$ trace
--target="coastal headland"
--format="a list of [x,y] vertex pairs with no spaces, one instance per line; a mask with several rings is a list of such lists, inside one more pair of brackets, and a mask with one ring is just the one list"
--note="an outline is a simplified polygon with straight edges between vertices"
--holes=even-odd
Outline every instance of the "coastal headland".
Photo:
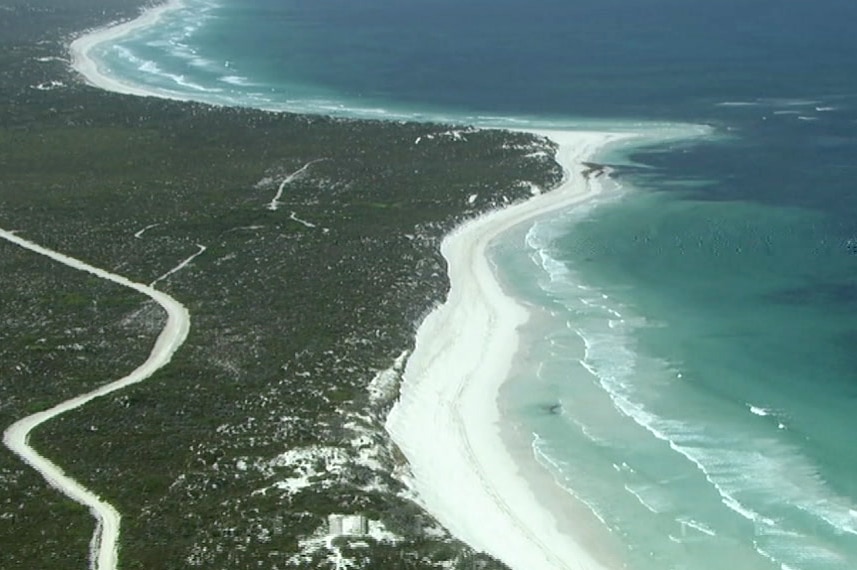
[[[527,316],[501,291],[483,254],[492,237],[531,218],[585,199],[599,190],[597,176],[584,177],[585,161],[624,135],[586,132],[517,132],[465,129],[446,125],[339,120],[157,99],[104,75],[86,54],[91,46],[141,25],[152,25],[170,4],[146,12],[139,20],[79,35],[82,28],[128,17],[133,1],[109,14],[98,1],[73,9],[56,0],[42,0],[1,13],[5,25],[18,31],[4,40],[0,150],[6,175],[0,185],[0,226],[32,242],[137,283],[153,283],[187,308],[195,326],[170,363],[143,383],[103,396],[34,429],[28,442],[70,477],[122,513],[118,553],[120,568],[213,566],[339,567],[346,560],[356,568],[506,568],[600,568],[581,544],[564,534],[537,501],[498,437],[496,395],[516,345],[515,329]],[[54,265],[8,242],[0,243],[3,283],[5,329],[0,416],[4,430],[20,419],[97,389],[143,364],[166,321],[162,311],[143,295]],[[62,496],[6,449],[0,455],[0,567],[68,568],[86,566],[95,523],[84,508]],[[360,537],[330,536],[327,516],[354,514],[368,520]],[[440,475],[447,468],[462,484],[451,489]],[[397,405],[399,374],[404,366],[403,392]],[[435,442],[419,439],[433,430]]]

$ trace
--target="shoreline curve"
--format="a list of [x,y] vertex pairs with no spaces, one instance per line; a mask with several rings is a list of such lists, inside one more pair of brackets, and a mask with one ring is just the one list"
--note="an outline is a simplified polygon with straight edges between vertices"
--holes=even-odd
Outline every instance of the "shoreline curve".
[[122,22],[113,22],[100,27],[84,31],[68,44],[70,60],[69,66],[82,77],[88,85],[108,91],[122,94],[184,101],[186,98],[166,92],[156,92],[137,87],[114,78],[101,72],[95,59],[89,56],[90,50],[101,44],[119,39],[136,31],[156,25],[166,14],[184,8],[184,0],[165,0],[164,2],[145,9],[135,18]]
[[572,537],[561,532],[552,514],[542,506],[526,479],[522,475],[500,434],[499,390],[507,378],[519,343],[517,329],[528,320],[528,311],[503,291],[487,258],[486,249],[495,238],[514,227],[551,212],[573,206],[594,197],[601,189],[599,180],[585,177],[585,164],[608,145],[638,136],[630,133],[530,130],[559,144],[556,158],[565,171],[565,178],[558,188],[511,206],[485,214],[462,224],[444,239],[441,249],[448,266],[450,290],[446,301],[427,316],[417,331],[415,347],[403,373],[400,397],[388,416],[386,428],[412,468],[408,483],[421,505],[454,535],[476,549],[492,555],[516,570],[605,570],[605,566]]
[[190,317],[186,308],[172,297],[149,286],[134,282],[126,278],[103,270],[61,253],[48,249],[0,228],[0,238],[70,267],[135,290],[149,297],[161,306],[167,313],[167,320],[146,361],[124,377],[56,405],[51,408],[20,419],[7,428],[3,434],[3,443],[26,463],[39,472],[49,484],[76,502],[89,508],[96,521],[96,526],[90,546],[90,567],[96,570],[116,570],[118,562],[118,540],[120,529],[121,515],[113,506],[66,474],[62,468],[38,453],[29,443],[30,433],[40,425],[62,414],[80,407],[93,400],[145,380],[171,361],[173,355],[187,338],[190,328]]

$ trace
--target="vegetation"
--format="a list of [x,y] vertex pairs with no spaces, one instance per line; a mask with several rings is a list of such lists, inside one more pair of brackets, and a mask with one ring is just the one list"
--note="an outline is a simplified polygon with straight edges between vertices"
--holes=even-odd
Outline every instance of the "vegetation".
[[[457,129],[461,136],[448,136],[451,126],[338,120],[116,95],[85,87],[63,63],[65,40],[75,31],[136,13],[136,1],[15,0],[0,5],[0,226],[49,247],[145,284],[154,281],[204,246],[208,248],[184,268],[157,283],[187,306],[192,316],[191,336],[169,366],[146,382],[94,402],[43,426],[32,438],[36,447],[123,513],[120,561],[125,569],[330,567],[330,549],[307,547],[330,513],[360,513],[382,525],[394,538],[337,539],[337,548],[363,568],[430,568],[451,560],[458,568],[502,568],[457,541],[408,499],[398,474],[404,468],[382,426],[391,398],[370,399],[366,386],[410,346],[421,317],[444,296],[448,282],[438,248],[442,236],[463,219],[530,194],[530,183],[549,188],[560,179],[558,165],[532,151],[553,151],[549,142],[519,133]],[[0,427],[123,375],[144,360],[165,319],[158,307],[143,297],[0,241],[0,371]],[[47,486],[39,476],[4,448],[0,452],[0,568],[80,569],[86,566],[93,521],[87,512]],[[269,207],[285,178],[313,162],[285,185],[276,210]]]

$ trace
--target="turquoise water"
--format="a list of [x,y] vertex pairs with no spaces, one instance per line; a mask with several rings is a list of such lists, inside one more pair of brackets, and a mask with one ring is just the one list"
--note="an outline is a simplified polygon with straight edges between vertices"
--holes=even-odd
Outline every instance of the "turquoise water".
[[[492,253],[511,291],[545,311],[524,333],[530,358],[503,394],[511,419],[532,435],[535,456],[626,545],[627,567],[642,570],[790,570],[835,570],[857,568],[857,417],[857,182],[857,59],[857,3],[835,0],[803,5],[762,0],[712,0],[703,4],[664,0],[500,0],[226,1],[187,0],[186,6],[152,28],[97,52],[106,71],[153,92],[214,102],[364,117],[455,120],[487,125],[632,129],[649,135],[648,146],[612,148],[599,159],[614,165],[617,187],[596,203],[541,220],[501,239]],[[710,125],[711,135],[690,142],[665,137],[692,125]]]
[[[537,437],[534,448],[544,462],[559,468],[559,478],[611,528],[636,550],[629,555],[631,568],[722,569],[727,563],[740,568],[850,568],[855,560],[855,455],[851,441],[854,362],[847,339],[853,332],[853,312],[800,299],[808,266],[794,272],[795,251],[812,248],[813,268],[825,267],[817,244],[806,246],[822,216],[739,203],[701,203],[642,192],[593,209],[538,223],[524,236],[531,248],[529,264],[545,269],[534,291],[518,279],[518,292],[553,311],[556,323],[526,332],[539,348],[531,374],[522,373],[507,395]],[[500,244],[501,260],[525,266],[528,256],[513,244]],[[561,404],[559,415],[545,413],[545,405]],[[763,215],[768,229],[761,235],[756,221]],[[582,374],[578,348],[582,340],[585,348]],[[825,252],[835,259],[836,247]]]

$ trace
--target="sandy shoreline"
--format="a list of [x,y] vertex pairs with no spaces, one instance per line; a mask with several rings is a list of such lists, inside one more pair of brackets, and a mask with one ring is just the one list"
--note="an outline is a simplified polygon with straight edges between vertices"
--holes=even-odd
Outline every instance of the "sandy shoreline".
[[490,213],[460,226],[443,241],[442,252],[448,263],[451,288],[447,301],[427,317],[417,332],[415,351],[406,365],[400,399],[388,418],[387,429],[411,464],[413,489],[426,509],[441,521],[452,533],[480,551],[488,552],[513,568],[523,570],[550,569],[601,570],[605,568],[575,538],[560,531],[552,515],[539,502],[501,438],[497,394],[508,375],[518,343],[517,329],[527,321],[527,311],[502,291],[485,255],[488,244],[501,233],[546,213],[584,201],[599,192],[598,180],[585,180],[580,163],[589,160],[606,145],[632,135],[612,133],[561,131],[538,131],[561,145],[556,156],[568,175],[560,188],[517,205]]
[[109,24],[103,27],[88,31],[71,42],[68,47],[70,56],[71,67],[82,76],[89,85],[113,92],[141,96],[154,96],[179,100],[184,99],[179,96],[171,96],[167,93],[155,93],[118,80],[103,73],[99,68],[97,63],[90,55],[90,51],[100,44],[116,40],[141,29],[156,25],[165,14],[184,7],[183,0],[167,0],[163,3],[145,10],[136,18],[126,22],[115,24]]

